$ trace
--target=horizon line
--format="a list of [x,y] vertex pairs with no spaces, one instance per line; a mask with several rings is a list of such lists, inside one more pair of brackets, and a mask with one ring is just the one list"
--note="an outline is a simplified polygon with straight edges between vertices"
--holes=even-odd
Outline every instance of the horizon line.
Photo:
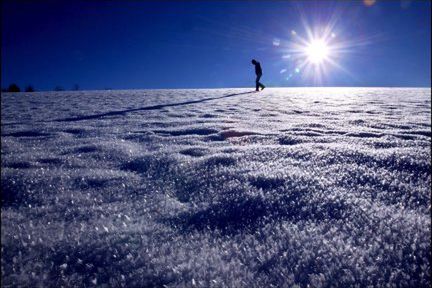
[[[199,88],[125,88],[111,89],[107,88],[97,89],[89,89],[69,90],[67,89],[58,91],[54,90],[36,90],[32,92],[24,92],[26,91],[15,92],[1,91],[1,93],[27,93],[50,92],[72,92],[95,91],[111,91],[134,90],[207,90],[212,89],[210,90],[231,89],[254,89],[254,87],[201,87]],[[428,88],[432,88],[432,86],[277,86],[271,87],[267,86],[266,89],[278,89],[283,88],[287,89],[298,88],[309,88],[313,89],[318,88]]]

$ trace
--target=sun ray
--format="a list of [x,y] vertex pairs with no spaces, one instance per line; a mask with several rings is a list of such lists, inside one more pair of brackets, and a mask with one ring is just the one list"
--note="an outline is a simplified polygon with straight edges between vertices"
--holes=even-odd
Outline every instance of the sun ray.
[[306,17],[301,17],[307,37],[303,37],[297,33],[291,37],[292,39],[288,44],[287,50],[284,50],[284,54],[290,57],[283,57],[297,64],[294,66],[302,71],[301,79],[311,78],[314,85],[320,85],[324,80],[330,70],[329,66],[336,66],[343,71],[347,71],[339,65],[336,60],[339,56],[345,52],[344,49],[349,51],[349,45],[335,40],[336,36],[333,29],[336,25],[337,19],[333,17],[330,24],[323,27],[313,28],[309,26]]

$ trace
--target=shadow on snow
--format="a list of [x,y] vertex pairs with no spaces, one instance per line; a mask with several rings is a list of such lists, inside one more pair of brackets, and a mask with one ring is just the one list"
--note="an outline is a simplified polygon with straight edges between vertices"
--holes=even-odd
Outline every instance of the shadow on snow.
[[150,110],[154,110],[161,109],[167,107],[181,106],[186,105],[200,103],[213,100],[231,97],[247,94],[255,93],[255,91],[249,91],[251,92],[235,93],[226,95],[219,97],[206,98],[198,100],[193,100],[184,102],[174,103],[163,104],[131,109],[114,111],[104,113],[85,116],[73,117],[53,120],[59,122],[69,122],[86,120],[93,119],[101,118],[107,116],[119,115],[123,115],[130,112]]

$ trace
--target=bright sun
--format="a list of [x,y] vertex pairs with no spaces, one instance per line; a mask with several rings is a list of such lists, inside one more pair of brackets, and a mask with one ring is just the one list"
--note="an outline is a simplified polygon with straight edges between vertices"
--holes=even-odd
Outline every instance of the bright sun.
[[328,56],[329,52],[329,48],[327,44],[324,40],[312,40],[305,48],[305,52],[307,56],[309,61],[314,64],[319,64],[323,62]]

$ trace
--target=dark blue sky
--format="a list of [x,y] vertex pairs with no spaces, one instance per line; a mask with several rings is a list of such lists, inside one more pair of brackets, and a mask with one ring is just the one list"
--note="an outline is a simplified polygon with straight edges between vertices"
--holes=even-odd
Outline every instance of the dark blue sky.
[[[113,89],[245,87],[254,85],[254,72],[250,60],[254,57],[261,62],[264,72],[262,81],[269,86],[431,86],[431,2],[402,0],[387,1],[369,0],[371,7],[360,1],[201,1],[174,2],[126,1],[96,1],[92,2],[66,1],[2,1],[1,85],[6,88],[12,81],[22,87],[30,83],[38,90],[50,90],[59,85],[69,90],[76,83],[83,89]],[[323,63],[320,81],[316,82],[316,76],[301,69],[295,71],[301,60],[290,56],[293,45],[298,42],[292,34],[293,29],[299,37],[306,38],[306,28],[318,31],[330,25],[335,36],[332,42],[342,48],[332,55],[337,66]]]

